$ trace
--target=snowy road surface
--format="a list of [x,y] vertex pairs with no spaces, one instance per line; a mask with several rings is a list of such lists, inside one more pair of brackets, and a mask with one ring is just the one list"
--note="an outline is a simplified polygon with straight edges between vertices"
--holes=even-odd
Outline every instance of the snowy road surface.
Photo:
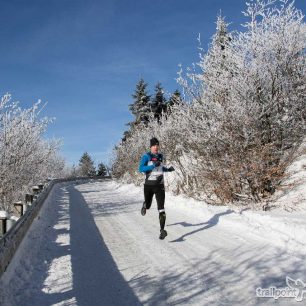
[[[139,215],[143,197],[141,189],[129,185],[121,186],[111,181],[79,183],[66,183],[56,185],[27,235],[0,283],[0,304],[7,306],[38,305],[80,305],[84,306],[105,305],[274,305],[306,305],[306,290],[304,301],[299,303],[293,298],[283,298],[277,299],[256,297],[256,288],[267,288],[273,286],[280,288],[286,287],[286,276],[306,282],[305,218],[299,218],[298,214],[289,219],[285,216],[278,216],[249,212],[237,213],[225,207],[212,207],[186,198],[167,195],[166,200],[167,224],[168,237],[162,241],[158,239],[159,231],[158,216],[155,201],[145,217]],[[290,220],[294,220],[293,226]]]

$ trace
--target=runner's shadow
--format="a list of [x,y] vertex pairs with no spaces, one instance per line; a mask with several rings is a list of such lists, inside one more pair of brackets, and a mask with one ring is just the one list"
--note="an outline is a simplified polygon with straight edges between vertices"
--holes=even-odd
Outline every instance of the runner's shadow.
[[195,224],[188,223],[183,221],[184,222],[179,222],[167,225],[168,226],[180,225],[184,227],[189,227],[200,226],[205,225],[205,226],[192,231],[187,233],[176,239],[169,242],[181,242],[186,240],[184,238],[191,235],[209,228],[215,226],[219,222],[219,218],[222,216],[227,215],[233,213],[233,212],[234,211],[229,209],[224,212],[216,214],[210,219],[206,222]]

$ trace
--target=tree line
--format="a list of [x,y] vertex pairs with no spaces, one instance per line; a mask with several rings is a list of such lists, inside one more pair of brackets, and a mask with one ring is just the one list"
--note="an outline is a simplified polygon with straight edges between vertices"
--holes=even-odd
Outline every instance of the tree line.
[[126,138],[114,149],[113,176],[123,181],[139,184],[143,181],[142,175],[138,173],[138,162],[144,151],[148,150],[149,139],[154,136],[161,140],[161,148],[167,159],[177,171],[166,179],[167,187],[175,193],[183,193],[215,204],[250,202],[259,203],[273,195],[287,175],[286,170],[299,153],[299,148],[305,136],[306,128],[306,55],[306,26],[302,12],[286,1],[266,1],[258,0],[246,4],[246,9],[243,13],[247,19],[242,30],[229,31],[228,24],[223,16],[218,16],[216,30],[207,52],[201,49],[198,63],[185,72],[181,69],[177,80],[183,89],[184,97],[180,97],[180,102],[170,106],[168,111],[162,110],[161,116],[152,111],[148,113],[145,107],[148,100],[146,95],[139,95],[138,104],[129,107],[136,119]]
[[88,152],[84,152],[79,161],[78,167],[73,166],[71,176],[78,177],[76,176],[86,177],[99,176],[104,177],[109,175],[109,170],[107,166],[102,162],[100,162],[96,168],[94,164],[94,161]]
[[154,95],[149,95],[147,88],[148,84],[141,78],[139,82],[136,84],[136,88],[134,94],[132,95],[133,101],[129,106],[130,111],[134,117],[133,121],[128,123],[129,130],[124,132],[124,137],[123,135],[122,141],[126,141],[127,139],[140,124],[147,126],[151,119],[156,120],[159,122],[163,114],[169,114],[173,105],[177,104],[182,103],[181,93],[176,89],[167,101],[167,99],[163,88],[161,83],[159,81],[155,86],[155,91]]

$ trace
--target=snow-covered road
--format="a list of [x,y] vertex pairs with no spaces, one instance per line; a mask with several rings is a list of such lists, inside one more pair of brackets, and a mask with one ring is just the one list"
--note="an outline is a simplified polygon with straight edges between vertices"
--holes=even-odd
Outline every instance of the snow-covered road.
[[141,216],[140,211],[143,196],[141,188],[130,186],[121,186],[111,181],[79,183],[66,183],[56,185],[20,247],[7,271],[0,281],[0,304],[5,306],[40,305],[80,305],[84,306],[105,305],[281,305],[306,304],[306,290],[304,302],[299,303],[293,298],[260,298],[256,296],[256,288],[286,287],[286,276],[306,282],[306,256],[305,219],[293,214],[289,225],[286,217],[248,212],[237,213],[225,207],[213,207],[185,198],[166,195],[167,227],[168,235],[164,241],[158,240],[159,230],[158,216],[155,201],[145,217]]

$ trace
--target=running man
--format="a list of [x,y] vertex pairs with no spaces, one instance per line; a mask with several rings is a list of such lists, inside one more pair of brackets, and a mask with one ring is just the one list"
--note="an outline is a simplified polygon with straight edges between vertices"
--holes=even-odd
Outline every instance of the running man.
[[142,157],[139,166],[139,171],[145,173],[144,194],[144,198],[145,200],[141,209],[141,215],[145,215],[147,209],[150,209],[152,201],[154,194],[157,202],[157,206],[159,214],[160,230],[160,234],[159,239],[164,239],[167,235],[165,228],[166,215],[164,207],[165,197],[165,192],[163,172],[171,172],[175,170],[172,166],[168,168],[163,165],[163,155],[159,153],[159,142],[154,136],[150,141],[150,152],[145,153]]

